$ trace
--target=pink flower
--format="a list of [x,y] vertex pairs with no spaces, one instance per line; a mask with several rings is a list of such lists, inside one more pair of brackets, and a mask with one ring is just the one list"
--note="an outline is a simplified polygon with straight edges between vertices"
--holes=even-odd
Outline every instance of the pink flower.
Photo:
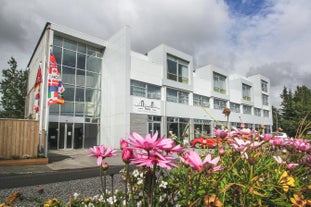
[[298,150],[303,151],[309,151],[311,149],[310,144],[311,143],[308,143],[306,139],[296,139],[292,141],[294,142],[293,143]]
[[129,163],[132,158],[133,158],[134,154],[133,155],[133,150],[129,148],[124,148],[122,151],[122,159],[125,163]]
[[[216,166],[218,162],[220,159],[220,157],[219,156],[215,157],[217,158],[211,159],[211,154],[208,154],[205,158],[203,162],[201,158],[195,151],[189,151],[184,154],[184,157],[180,157],[181,161],[188,165],[193,169],[199,172],[200,172],[203,170],[203,166],[208,163],[209,164],[211,164],[213,173],[222,169],[221,165],[217,166]],[[215,166],[217,167],[214,167]]]
[[158,146],[157,145],[158,132],[155,133],[154,136],[151,137],[150,133],[149,135],[148,133],[144,139],[142,136],[135,132],[133,132],[132,135],[128,135],[129,144],[134,148],[138,148],[147,150],[148,152]]
[[117,155],[115,154],[113,154],[117,151],[113,149],[109,147],[110,148],[107,148],[103,145],[99,145],[101,146],[94,146],[90,148],[90,156],[98,157],[97,158],[97,164],[99,167],[102,163],[102,160],[106,158],[107,157],[112,157]]
[[153,167],[156,165],[162,168],[169,170],[172,169],[170,168],[177,165],[174,162],[174,157],[167,155],[165,155],[165,156],[161,154],[156,152],[152,153],[146,153],[142,152],[135,155],[133,159],[131,159],[131,164],[137,165],[138,166]]
[[227,130],[215,129],[214,130],[214,135],[215,133],[216,137],[219,137],[223,139],[227,137],[228,133],[228,131]]
[[121,139],[120,142],[120,148],[123,149],[127,147],[128,147],[128,141],[124,139]]
[[280,156],[273,156],[273,157],[276,161],[278,163],[282,165],[286,166],[287,169],[291,170],[296,168],[299,164],[297,163],[291,163],[287,164],[285,161],[284,162]]

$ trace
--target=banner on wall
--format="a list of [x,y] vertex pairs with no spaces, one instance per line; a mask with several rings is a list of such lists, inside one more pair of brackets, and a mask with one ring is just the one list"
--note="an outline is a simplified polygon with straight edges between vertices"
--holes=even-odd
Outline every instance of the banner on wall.
[[142,98],[137,97],[133,97],[132,106],[132,111],[135,113],[153,114],[157,115],[161,115],[161,101],[159,100],[153,100]]

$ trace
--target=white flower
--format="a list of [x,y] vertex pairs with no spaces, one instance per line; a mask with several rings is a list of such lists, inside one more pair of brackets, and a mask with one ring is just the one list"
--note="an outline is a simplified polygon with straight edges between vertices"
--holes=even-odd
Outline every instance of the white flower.
[[112,205],[113,204],[117,201],[116,196],[112,196],[114,197],[109,197],[107,200],[108,203]]
[[144,180],[140,178],[138,178],[137,183],[138,185],[142,185]]
[[75,192],[73,195],[74,199],[77,199],[78,198],[80,194]]
[[168,183],[167,182],[162,180],[159,186],[160,188],[164,188],[165,189],[167,187]]
[[136,169],[135,169],[132,174],[133,174],[134,177],[138,177],[139,175],[139,171]]
[[92,203],[89,203],[87,207],[94,207],[96,206]]
[[164,201],[164,200],[167,196],[168,195],[164,193],[164,194],[159,197],[159,201],[161,202]]
[[138,206],[136,207],[142,207],[142,201],[138,201],[136,205]]

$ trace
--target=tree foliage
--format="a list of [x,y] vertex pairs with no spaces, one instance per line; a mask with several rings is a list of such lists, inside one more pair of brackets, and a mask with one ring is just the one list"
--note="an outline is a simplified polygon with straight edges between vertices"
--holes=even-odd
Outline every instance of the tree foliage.
[[3,110],[1,113],[1,116],[7,118],[24,118],[25,100],[27,92],[27,87],[28,71],[24,70],[17,70],[17,62],[12,56],[8,63],[10,68],[2,70],[2,79],[0,82],[0,93],[2,93],[1,103]]
[[305,86],[297,86],[295,91],[293,92],[285,87],[283,89],[281,96],[282,99],[280,112],[279,115],[279,123],[280,127],[284,129],[288,134],[289,136],[294,137],[296,134],[299,127],[299,126],[304,125],[306,126],[310,121],[311,118],[309,117],[306,118],[304,123],[301,123],[301,122],[311,110],[311,89]]

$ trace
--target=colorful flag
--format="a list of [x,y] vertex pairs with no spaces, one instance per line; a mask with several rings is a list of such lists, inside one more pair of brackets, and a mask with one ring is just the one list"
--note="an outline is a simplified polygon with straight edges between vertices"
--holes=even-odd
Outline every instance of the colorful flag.
[[62,94],[64,91],[65,90],[63,86],[59,71],[58,72],[57,63],[55,57],[51,51],[50,58],[50,65],[48,71],[48,103],[49,105],[54,104],[64,104],[64,99]]
[[41,68],[40,65],[37,72],[36,81],[34,87],[35,94],[34,109],[34,110],[37,114],[39,110],[40,98],[40,88],[42,80]]

